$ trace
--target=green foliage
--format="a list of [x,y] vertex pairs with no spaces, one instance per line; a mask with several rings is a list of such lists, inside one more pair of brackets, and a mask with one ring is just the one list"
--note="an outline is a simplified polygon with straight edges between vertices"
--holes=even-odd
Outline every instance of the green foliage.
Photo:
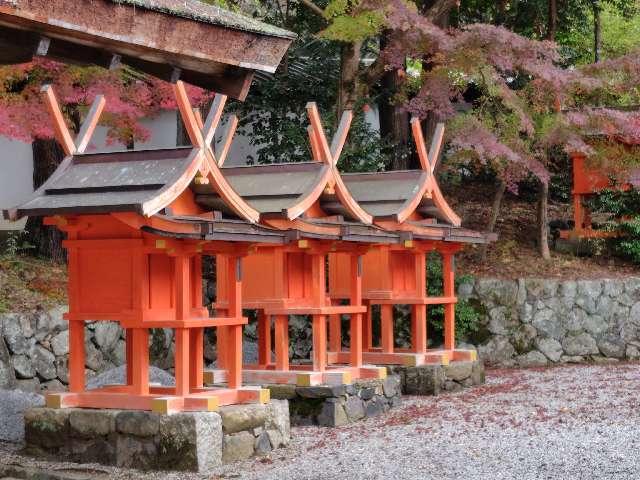
[[612,188],[603,190],[587,203],[593,213],[607,213],[612,215],[612,219],[601,226],[605,230],[618,232],[618,237],[609,240],[614,252],[620,256],[640,265],[640,191],[633,187],[625,189]]
[[15,257],[19,254],[24,253],[29,250],[36,248],[25,239],[28,238],[28,232],[25,230],[22,231],[12,231],[8,233],[5,243],[4,248],[4,252],[6,256],[11,257]]
[[[617,57],[628,53],[640,47],[640,17],[636,13],[612,4],[603,3],[601,12],[602,44],[601,57],[604,59]],[[563,52],[567,62],[573,64],[587,64],[593,62],[594,56],[593,22],[594,20],[593,9],[587,8],[582,11],[584,16],[582,20],[567,26],[558,40],[563,48]]]
[[[480,325],[481,313],[475,306],[465,300],[459,300],[455,307],[456,327],[456,340],[463,340],[478,331]],[[440,256],[436,253],[431,253],[428,258],[427,278],[428,296],[441,296],[443,293],[443,285],[442,264]],[[444,307],[440,305],[428,308],[428,318],[429,324],[438,335],[442,335],[444,330]],[[456,277],[456,291],[461,284],[471,282],[473,277],[469,275],[461,275]]]

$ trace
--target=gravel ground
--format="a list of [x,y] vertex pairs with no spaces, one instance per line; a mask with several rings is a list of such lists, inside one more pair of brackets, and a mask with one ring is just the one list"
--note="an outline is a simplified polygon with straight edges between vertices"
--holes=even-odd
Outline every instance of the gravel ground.
[[[339,429],[301,427],[292,429],[294,438],[290,447],[273,452],[270,456],[222,468],[213,478],[271,479],[284,480],[351,478],[374,479],[551,479],[634,479],[640,477],[640,457],[637,453],[640,441],[640,364],[619,364],[606,366],[568,366],[548,369],[504,370],[489,371],[487,385],[462,392],[435,397],[406,397],[402,406],[387,415]],[[173,474],[142,474],[101,467],[112,478],[144,480],[205,479],[197,475]],[[5,449],[0,448],[0,462],[35,463]]]

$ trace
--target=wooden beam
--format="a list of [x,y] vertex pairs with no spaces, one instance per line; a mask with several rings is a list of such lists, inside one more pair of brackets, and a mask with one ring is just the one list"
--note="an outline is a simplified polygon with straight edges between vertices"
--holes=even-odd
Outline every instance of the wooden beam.
[[45,85],[42,89],[42,95],[52,120],[56,140],[59,142],[66,156],[70,156],[76,153],[76,147],[68,128],[63,114],[61,110],[57,99],[50,85]]
[[95,99],[83,123],[80,131],[76,139],[75,144],[77,153],[84,153],[92,137],[101,115],[104,109],[105,103],[105,99],[103,95],[98,95]]
[[339,126],[333,138],[331,148],[331,153],[333,164],[336,164],[342,152],[343,148],[348,136],[353,117],[352,111],[344,111]]
[[174,85],[174,90],[179,110],[188,135],[190,140],[195,147],[204,148],[205,144],[195,116],[184,84],[182,81],[177,81]]
[[212,105],[203,128],[202,135],[204,139],[205,145],[212,145],[213,140],[221,118],[222,116],[227,99],[227,95],[216,94]]
[[312,125],[309,125],[307,128],[311,149],[312,154],[314,161],[322,162],[320,148],[318,142],[318,140]]
[[430,149],[429,154],[429,158],[431,161],[431,171],[434,172],[437,165],[439,161],[440,156],[444,137],[445,127],[444,123],[438,123],[435,130]]
[[420,161],[421,167],[424,171],[432,172],[430,157],[427,151],[421,125],[420,119],[414,116],[411,120],[411,126],[413,135]]
[[232,115],[229,119],[229,126],[224,140],[222,146],[221,151],[217,155],[218,165],[223,166],[230,150],[231,145],[237,129],[238,123],[238,119],[236,115]]
[[313,128],[314,133],[317,139],[322,161],[330,165],[333,165],[333,159],[330,147],[329,147],[317,106],[316,102],[309,102],[306,107],[309,119]]

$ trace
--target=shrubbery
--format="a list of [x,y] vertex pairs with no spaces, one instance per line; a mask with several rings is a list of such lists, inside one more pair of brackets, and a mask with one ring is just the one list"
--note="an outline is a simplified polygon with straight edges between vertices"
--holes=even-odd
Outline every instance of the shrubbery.
[[593,213],[609,213],[612,217],[599,227],[604,230],[617,232],[618,236],[607,240],[614,253],[635,263],[640,264],[640,191],[634,187],[623,189],[616,188],[614,183],[611,188],[603,190],[599,194],[589,201],[589,207]]

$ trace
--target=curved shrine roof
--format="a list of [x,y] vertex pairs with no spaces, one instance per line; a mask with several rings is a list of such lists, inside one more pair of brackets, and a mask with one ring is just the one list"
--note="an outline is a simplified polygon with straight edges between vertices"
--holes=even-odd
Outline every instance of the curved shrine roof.
[[[328,171],[328,167],[318,162],[303,162],[296,163],[249,166],[225,167],[220,170],[232,188],[253,208],[259,212],[261,216],[282,216],[289,218],[295,215],[293,210],[311,196],[319,185],[323,188]],[[222,199],[210,186],[195,186],[196,202],[205,207],[225,209]]]

